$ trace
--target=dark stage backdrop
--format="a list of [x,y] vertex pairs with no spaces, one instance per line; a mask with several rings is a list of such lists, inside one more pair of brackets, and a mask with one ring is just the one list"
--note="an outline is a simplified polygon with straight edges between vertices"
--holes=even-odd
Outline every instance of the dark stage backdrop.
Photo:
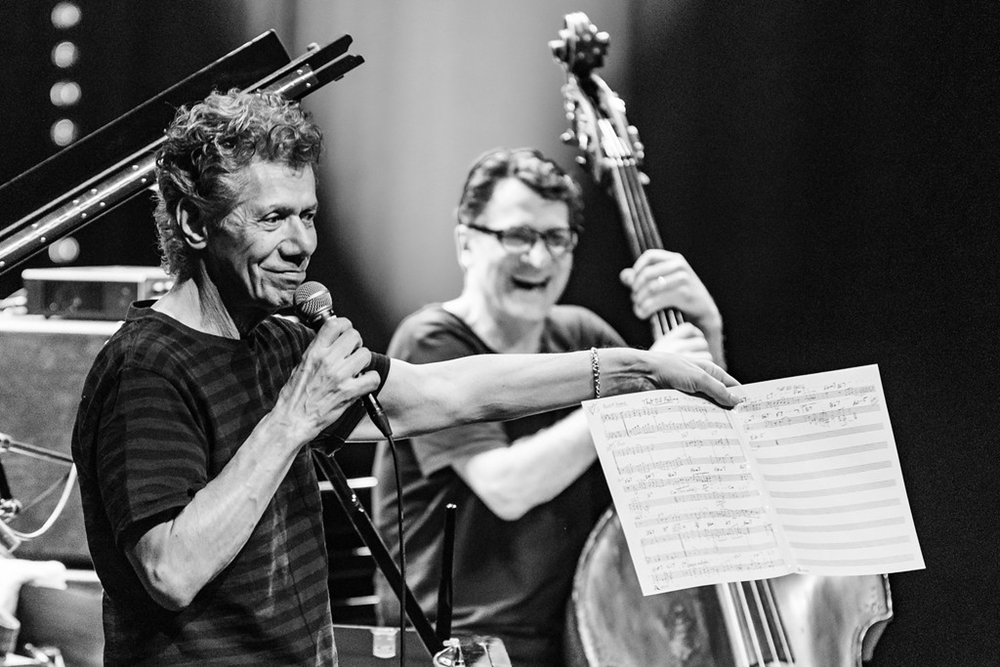
[[[998,250],[997,63],[997,7],[942,4],[771,0],[734,3],[633,3],[631,58],[621,92],[646,147],[651,203],[667,246],[685,253],[717,299],[725,319],[730,370],[745,382],[874,363],[881,371],[909,498],[927,567],[922,571],[890,576],[895,616],[876,650],[873,666],[998,664],[1000,612],[997,549],[1000,539],[997,391]],[[636,341],[648,341],[648,332],[630,318],[624,294],[610,286],[626,252],[618,230],[591,225],[577,258],[580,265],[567,299],[594,305]],[[595,200],[591,213],[608,204]]]

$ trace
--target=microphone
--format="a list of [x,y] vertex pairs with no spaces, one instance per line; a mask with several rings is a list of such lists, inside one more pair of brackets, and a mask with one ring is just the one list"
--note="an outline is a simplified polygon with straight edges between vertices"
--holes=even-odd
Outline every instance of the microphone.
[[[332,308],[332,298],[328,289],[319,282],[309,281],[300,285],[296,290],[294,296],[294,306],[296,314],[312,329],[317,330],[328,320],[336,317]],[[360,400],[371,420],[386,438],[392,438],[391,427],[382,407],[375,397],[370,394],[365,394]]]

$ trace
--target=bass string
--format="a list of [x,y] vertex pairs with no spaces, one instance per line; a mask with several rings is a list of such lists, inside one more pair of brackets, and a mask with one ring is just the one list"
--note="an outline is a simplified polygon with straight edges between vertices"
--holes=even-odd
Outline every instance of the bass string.
[[[635,258],[650,249],[658,249],[663,247],[645,192],[637,163],[629,150],[624,138],[619,137],[608,119],[602,119],[599,123],[604,151],[612,178],[614,192],[623,216],[623,224]],[[673,308],[656,312],[651,319],[654,338],[661,338],[684,321],[681,313]]]
[[[642,176],[624,138],[619,136],[608,119],[599,121],[603,142],[604,152],[612,179],[613,190],[622,212],[627,235],[636,258],[645,250],[663,247],[644,189]],[[761,641],[765,642],[770,655],[776,660],[790,659],[790,650],[769,582],[765,581],[746,582],[753,605],[741,585],[734,584],[739,602],[738,607],[752,651],[747,660],[755,659],[758,665],[766,665]],[[662,336],[683,322],[682,314],[673,309],[657,312],[653,318],[654,336]]]

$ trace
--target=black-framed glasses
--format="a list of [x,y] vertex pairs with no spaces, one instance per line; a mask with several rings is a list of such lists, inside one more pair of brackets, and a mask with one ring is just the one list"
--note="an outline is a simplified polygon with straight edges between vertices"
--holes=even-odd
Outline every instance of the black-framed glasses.
[[579,240],[579,234],[577,229],[571,227],[550,229],[543,232],[526,226],[516,227],[504,230],[497,230],[465,222],[465,226],[476,231],[492,235],[498,239],[505,250],[512,254],[521,254],[529,252],[541,238],[552,257],[560,257],[574,250]]

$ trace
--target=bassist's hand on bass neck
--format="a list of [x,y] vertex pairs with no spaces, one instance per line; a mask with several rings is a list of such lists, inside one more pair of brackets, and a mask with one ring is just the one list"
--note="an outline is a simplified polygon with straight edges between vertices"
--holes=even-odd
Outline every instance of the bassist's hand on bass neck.
[[639,319],[648,320],[660,311],[674,309],[682,314],[684,322],[657,338],[652,348],[712,361],[725,369],[722,317],[719,310],[708,290],[683,255],[663,249],[651,248],[642,253],[632,266],[621,271],[620,280],[630,290],[634,313]]

